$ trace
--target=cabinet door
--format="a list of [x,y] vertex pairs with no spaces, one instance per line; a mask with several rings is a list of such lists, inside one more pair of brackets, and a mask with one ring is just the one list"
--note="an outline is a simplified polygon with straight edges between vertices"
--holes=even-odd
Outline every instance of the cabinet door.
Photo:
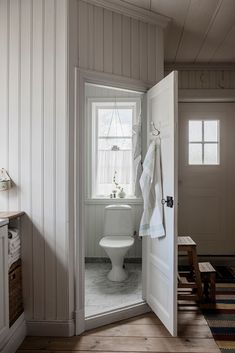
[[0,227],[0,345],[4,338],[7,334],[9,329],[9,309],[8,286],[8,238],[7,225]]

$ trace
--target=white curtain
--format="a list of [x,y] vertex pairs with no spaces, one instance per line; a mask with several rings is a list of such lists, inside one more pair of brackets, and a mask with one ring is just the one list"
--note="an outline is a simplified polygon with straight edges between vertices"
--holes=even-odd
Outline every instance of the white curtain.
[[132,151],[128,150],[121,150],[117,151],[107,150],[100,150],[98,154],[98,183],[108,183],[112,182],[114,176],[115,170],[117,173],[117,182],[122,185],[123,184],[129,184],[131,180],[132,176],[131,165],[132,167]]

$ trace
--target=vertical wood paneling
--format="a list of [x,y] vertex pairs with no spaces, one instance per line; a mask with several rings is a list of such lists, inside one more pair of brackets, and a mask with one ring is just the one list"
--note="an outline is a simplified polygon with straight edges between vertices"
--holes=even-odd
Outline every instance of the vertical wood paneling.
[[[12,179],[17,185],[19,181],[19,137],[18,132],[20,121],[20,116],[19,112],[20,106],[20,99],[19,95],[20,93],[19,89],[20,75],[19,64],[20,66],[20,57],[19,53],[20,49],[20,31],[19,14],[20,2],[17,0],[10,0],[10,11],[9,34],[9,93],[10,91],[9,100],[9,168],[9,172]],[[19,203],[18,192],[17,188],[13,188],[9,190],[9,207],[12,209],[19,209]]]
[[[214,70],[206,69],[198,70],[200,69],[192,70],[179,70],[179,88],[182,89],[235,89],[235,70],[228,69],[226,70],[218,70],[220,69]],[[168,71],[166,71],[165,74],[166,75]]]
[[[21,138],[21,160],[20,167],[21,183],[20,187],[21,203],[21,209],[25,211],[27,215],[31,214],[31,163],[32,159],[31,154],[31,89],[32,78],[31,75],[32,59],[31,55],[32,43],[32,0],[22,0],[21,3],[21,89],[21,128],[20,132]],[[24,278],[23,276],[24,302],[26,318],[31,318],[33,311],[33,288],[32,284],[33,274],[33,255],[32,224],[28,216],[24,216],[22,227],[23,232],[22,243],[23,268]]]
[[88,38],[88,8],[87,4],[83,2],[79,2],[78,5],[78,29],[79,51],[79,66],[84,68],[87,67],[88,61],[88,48],[87,44]]
[[113,27],[112,23],[113,21],[112,16],[112,12],[105,9],[104,12],[104,71],[108,73],[112,73],[113,63],[112,42],[113,44]]
[[164,76],[164,59],[163,61],[164,55],[164,37],[163,30],[159,28],[156,27],[156,40],[155,38],[156,44],[156,82],[159,82]]
[[131,74],[132,78],[139,79],[140,77],[140,65],[139,50],[140,52],[139,45],[139,23],[137,20],[133,19],[132,18],[131,35],[131,70],[132,68]]
[[48,320],[56,318],[56,276],[54,275],[56,271],[56,255],[53,250],[55,247],[55,212],[55,191],[54,187],[55,173],[54,167],[55,151],[55,67],[55,0],[47,0],[45,3],[45,20],[44,43],[44,157],[44,180],[46,181],[44,184],[44,203],[43,207],[45,247],[45,314]]
[[164,57],[163,48],[163,39],[162,30],[157,27],[115,12],[95,6],[79,0],[78,5],[78,21],[79,65],[81,68],[90,69],[107,73],[112,73],[118,75],[154,83],[158,80],[163,77],[163,61]]
[[113,46],[113,73],[118,75],[122,75],[122,18],[121,14],[113,13],[113,42],[112,40]]
[[[94,69],[98,71],[103,71],[103,59],[104,61],[103,52],[103,48],[104,44],[103,37],[104,39],[103,30],[103,9],[99,7],[94,7],[94,43],[93,41],[94,49]],[[85,48],[82,49],[85,50]]]
[[[9,64],[9,52],[8,48],[9,44],[8,38],[9,38],[9,0],[1,0],[0,3],[0,66],[0,93],[1,91],[0,100],[0,115],[1,119],[0,138],[0,163],[1,167],[8,169],[8,163],[9,159],[8,156],[9,151],[8,150],[8,127],[9,123],[8,116],[8,86]],[[3,210],[8,208],[8,192],[1,192],[0,197],[0,209]]]
[[56,155],[55,176],[56,212],[55,210],[56,228],[56,245],[57,267],[57,319],[63,320],[68,314],[68,300],[69,296],[68,289],[68,267],[69,259],[68,249],[67,226],[68,214],[66,193],[68,181],[68,168],[66,155],[67,151],[67,112],[67,69],[67,34],[66,30],[67,26],[67,2],[63,0],[57,0],[56,5],[56,31],[59,35],[56,36],[56,47],[55,54],[57,59],[56,66],[56,93],[55,102],[56,100],[55,147]]
[[131,75],[131,20],[129,17],[123,16],[122,21],[122,72],[123,76],[130,77]]
[[148,62],[148,81],[153,82],[156,78],[156,45],[155,26],[150,24],[148,26],[148,56],[147,54]]
[[148,26],[146,23],[140,22],[140,54],[139,52],[140,60],[140,79],[144,81],[147,81],[148,77]]
[[[88,4],[87,3],[88,9],[88,40],[87,44],[88,48],[88,57],[87,68],[92,69],[93,69],[94,65],[94,28],[93,30],[94,22],[94,8],[92,5]],[[80,50],[80,47],[79,48]]]
[[34,272],[33,276],[34,296],[34,319],[40,320],[44,320],[44,306],[45,302],[44,291],[44,273],[45,247],[43,235],[43,189],[44,185],[43,180],[44,171],[43,158],[43,106],[44,102],[43,95],[43,76],[44,72],[43,61],[43,30],[44,16],[43,12],[44,0],[33,0],[33,25],[32,72],[32,146],[31,144],[32,152],[32,209],[33,231],[33,250]]
[[14,210],[21,209],[27,212],[22,224],[23,244],[24,297],[27,320],[53,320],[58,319],[65,320],[71,317],[68,304],[69,299],[68,290],[68,269],[67,208],[68,203],[67,198],[67,128],[67,0],[0,0],[0,85],[1,89],[0,102],[1,125],[0,134],[0,167],[5,167],[9,172],[15,183],[9,193],[9,205],[7,192],[0,195],[0,210]]

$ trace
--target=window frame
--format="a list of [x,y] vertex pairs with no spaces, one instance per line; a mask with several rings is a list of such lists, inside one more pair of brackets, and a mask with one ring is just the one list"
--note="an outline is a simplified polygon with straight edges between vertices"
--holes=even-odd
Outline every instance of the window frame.
[[[124,98],[120,97],[96,98],[89,97],[87,100],[87,115],[86,124],[87,134],[86,132],[87,140],[86,147],[88,152],[87,155],[87,195],[87,199],[94,200],[110,200],[109,195],[98,195],[96,191],[97,191],[96,179],[97,173],[98,163],[97,153],[98,155],[98,109],[107,108],[111,108],[118,104],[120,109],[129,108],[133,109],[133,119],[132,124],[136,123],[141,112],[141,97],[126,97]],[[126,195],[126,199],[137,199],[135,195]],[[91,141],[90,145],[89,147],[87,143]]]
[[[187,138],[188,136],[187,143],[187,154],[188,158],[187,159],[187,164],[191,167],[196,166],[200,166],[211,167],[220,165],[220,120],[218,119],[210,118],[212,119],[207,118],[205,119],[201,118],[199,119],[189,119],[188,121]],[[194,122],[192,121],[202,122],[202,137],[201,141],[189,141],[189,128],[190,122]],[[205,132],[204,123],[209,121],[216,121],[217,123],[217,141],[205,141],[204,137]],[[213,144],[217,145],[217,163],[210,164],[206,163],[204,163],[205,151],[205,145],[211,145]],[[190,145],[194,145],[192,144],[200,144],[202,147],[202,163],[190,163],[190,148],[189,150]]]

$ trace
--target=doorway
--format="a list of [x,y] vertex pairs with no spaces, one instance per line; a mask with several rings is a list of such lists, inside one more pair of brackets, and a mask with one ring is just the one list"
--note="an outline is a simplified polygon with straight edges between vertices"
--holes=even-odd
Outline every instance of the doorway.
[[[86,317],[85,308],[85,269],[86,247],[86,213],[85,206],[89,199],[87,199],[87,192],[94,196],[94,185],[88,181],[92,173],[85,175],[84,170],[88,160],[84,148],[87,142],[86,117],[86,84],[98,85],[118,89],[145,93],[148,87],[137,81],[114,76],[76,70],[76,156],[75,179],[77,184],[75,201],[76,207],[75,219],[76,241],[76,334],[80,334],[84,330],[102,325],[140,314],[147,311],[151,308],[168,329],[172,335],[177,335],[177,231],[177,161],[177,105],[178,101],[177,92],[177,72],[169,75],[151,89],[144,95],[143,106],[145,117],[143,121],[142,130],[148,145],[151,140],[150,135],[152,123],[161,131],[161,145],[163,184],[163,197],[165,201],[168,196],[173,198],[175,202],[173,207],[165,203],[164,208],[164,217],[166,233],[165,237],[152,239],[145,237],[142,241],[142,294],[144,301],[99,314]],[[146,152],[143,147],[143,157]],[[103,233],[99,230],[99,236]],[[128,202],[132,205],[130,198]]]
[[[85,190],[84,214],[85,218],[84,230],[85,234],[85,318],[90,319],[98,315],[104,315],[119,309],[143,303],[142,292],[142,241],[138,235],[139,225],[143,207],[143,202],[141,197],[136,173],[141,159],[141,148],[138,156],[134,159],[136,137],[141,125],[141,110],[143,93],[134,91],[96,84],[85,83],[85,144],[84,148],[85,160],[84,170]],[[121,238],[131,236],[133,242],[124,257],[122,274],[127,277],[122,279],[114,278],[111,281],[108,277],[112,267],[110,258],[100,242],[111,235],[110,232],[116,235],[117,247],[121,244]],[[122,213],[121,207],[124,206],[124,215],[129,209],[131,222],[126,227],[122,222],[123,231],[120,224],[116,223],[115,216],[112,222],[110,231],[104,235],[106,214],[111,206],[117,209],[110,212],[108,217]],[[144,137],[140,133],[138,143],[142,145],[146,144]],[[123,216],[120,221],[124,221]],[[129,225],[131,229],[129,234]]]

